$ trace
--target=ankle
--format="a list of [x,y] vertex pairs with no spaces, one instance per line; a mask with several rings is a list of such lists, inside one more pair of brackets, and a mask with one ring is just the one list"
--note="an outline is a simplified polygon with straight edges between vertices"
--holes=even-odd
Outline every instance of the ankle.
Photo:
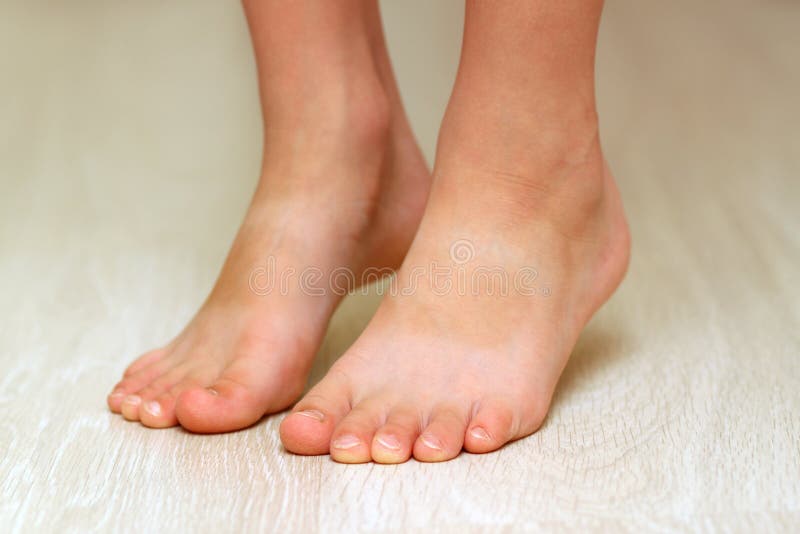
[[522,102],[511,100],[503,102],[490,101],[480,95],[465,95],[463,91],[455,91],[443,120],[437,150],[437,159],[450,152],[472,153],[480,161],[488,157],[496,159],[495,165],[505,162],[515,164],[528,169],[549,164],[556,165],[566,161],[578,163],[586,157],[587,151],[597,144],[598,132],[598,119],[594,102],[562,98],[558,101]]
[[279,97],[277,91],[264,91],[276,95],[272,100],[263,102],[264,138],[265,148],[284,150],[323,150],[330,149],[339,152],[348,148],[363,151],[381,149],[388,141],[391,123],[391,109],[388,95],[378,78],[361,72],[352,76],[343,72],[328,79],[309,80]]
[[447,117],[443,127],[437,154],[435,175],[439,181],[455,180],[453,187],[469,187],[471,183],[484,190],[490,189],[499,202],[506,203],[521,215],[539,214],[550,218],[549,207],[555,212],[563,212],[566,206],[585,213],[597,208],[605,191],[606,169],[600,144],[597,119],[593,111],[564,116],[558,120],[523,121],[516,117],[504,120],[498,117],[490,118],[473,115]]
[[[383,88],[376,80],[343,76],[339,84],[321,80],[305,99],[293,94],[281,100],[277,98],[263,106],[264,131],[262,171],[258,191],[266,191],[273,202],[293,204],[298,197],[309,198],[309,191],[317,191],[316,197],[346,197],[361,205],[372,205],[380,186],[380,172],[387,154],[390,138],[390,112],[389,101]],[[305,90],[299,85],[296,92],[301,95]]]

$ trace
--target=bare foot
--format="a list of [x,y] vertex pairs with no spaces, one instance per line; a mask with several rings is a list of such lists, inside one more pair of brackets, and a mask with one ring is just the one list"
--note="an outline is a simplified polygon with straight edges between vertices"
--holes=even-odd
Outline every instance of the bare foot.
[[[284,409],[297,399],[304,389],[312,360],[320,344],[329,319],[342,296],[330,291],[316,296],[298,277],[305,268],[317,269],[323,278],[335,269],[346,268],[357,274],[370,267],[396,267],[403,259],[423,212],[431,180],[400,105],[384,51],[373,52],[379,35],[350,42],[351,32],[320,36],[317,44],[308,39],[298,48],[269,48],[268,55],[259,56],[260,67],[270,75],[261,80],[265,111],[265,143],[263,172],[252,202],[213,291],[188,326],[168,346],[149,352],[132,363],[107,399],[110,410],[150,427],[182,426],[194,432],[222,432],[247,427],[266,414]],[[258,56],[264,40],[283,30],[289,33],[282,43],[295,43],[293,25],[315,24],[308,12],[293,18],[288,11],[302,6],[246,2]],[[315,67],[327,53],[355,64],[354,71],[321,71]],[[272,21],[283,26],[265,35],[257,25]],[[304,63],[295,57],[302,52],[317,56]],[[281,287],[280,275],[295,273],[285,287]],[[293,61],[279,62],[281,52],[295,55]],[[339,6],[319,4],[318,10],[337,10]],[[282,10],[279,17],[259,10]],[[334,40],[347,54],[323,40]],[[306,65],[314,68],[306,73],[297,71]],[[345,26],[353,21],[343,17],[339,22]],[[326,29],[336,22],[328,17]],[[267,69],[261,63],[275,60]]]
[[[582,328],[622,281],[628,263],[629,236],[617,188],[602,156],[595,129],[590,128],[586,135],[564,147],[547,144],[539,161],[510,159],[522,166],[502,174],[495,165],[478,165],[481,152],[461,152],[457,142],[440,146],[434,184],[420,230],[399,273],[395,294],[387,296],[362,336],[281,423],[281,439],[288,450],[301,454],[330,454],[335,461],[398,463],[413,457],[426,462],[453,459],[462,449],[483,454],[538,430],[548,411],[554,389]],[[438,270],[438,279],[427,276]]]

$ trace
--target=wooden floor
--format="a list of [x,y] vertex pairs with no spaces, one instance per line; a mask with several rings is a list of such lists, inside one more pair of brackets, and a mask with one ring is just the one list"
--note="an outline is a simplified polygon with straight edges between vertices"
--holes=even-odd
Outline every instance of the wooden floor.
[[[192,0],[164,3],[142,2],[7,0],[0,18],[0,479],[0,529],[4,532],[63,531],[292,531],[544,529],[798,531],[800,527],[800,103],[800,2],[612,0],[608,3],[601,33],[598,74],[604,144],[623,191],[633,230],[634,252],[628,280],[585,331],[561,382],[550,417],[538,433],[487,456],[463,454],[448,464],[337,465],[325,457],[295,457],[282,450],[276,431],[280,414],[237,434],[198,437],[178,429],[152,431],[108,413],[104,397],[131,357],[172,337],[201,302],[214,279],[256,180],[261,139],[254,69],[245,26],[237,3]],[[430,158],[459,50],[460,3],[414,1],[385,5],[391,48],[414,124]],[[378,300],[373,297],[348,300],[336,315],[311,380],[318,379],[365,325]]]

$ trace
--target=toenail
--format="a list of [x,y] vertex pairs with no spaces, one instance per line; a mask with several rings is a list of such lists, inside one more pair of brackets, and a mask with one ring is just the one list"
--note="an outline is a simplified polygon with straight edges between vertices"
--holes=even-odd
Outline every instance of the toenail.
[[149,413],[154,416],[159,416],[161,413],[161,408],[160,404],[156,401],[150,401],[144,405],[144,409]]
[[490,437],[486,430],[481,427],[475,427],[470,430],[470,435],[475,438],[481,440],[489,440]]
[[211,395],[218,396],[219,394],[219,392],[212,388],[207,388],[207,390]]
[[123,402],[130,405],[136,405],[140,404],[141,400],[141,398],[137,395],[130,395],[126,397],[125,398]]
[[350,449],[358,446],[361,442],[357,437],[350,435],[346,435],[338,438],[333,442],[333,447],[339,449]]
[[124,391],[115,391],[110,394],[110,398],[115,399],[122,398],[126,395]]
[[430,436],[423,435],[420,439],[421,439],[422,443],[429,448],[437,450],[442,450],[443,448],[441,441],[434,437]]
[[393,450],[399,450],[401,447],[399,440],[393,436],[390,435],[386,436],[379,436],[376,440],[379,444],[385,448]]
[[324,414],[317,410],[305,410],[303,411],[296,412],[296,414],[314,419],[318,421],[324,421]]

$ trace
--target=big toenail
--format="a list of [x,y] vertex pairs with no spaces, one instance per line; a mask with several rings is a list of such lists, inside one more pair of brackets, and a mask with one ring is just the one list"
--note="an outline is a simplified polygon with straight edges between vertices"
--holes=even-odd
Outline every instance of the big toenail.
[[333,442],[333,447],[339,449],[349,449],[358,446],[361,442],[357,437],[350,435],[346,435],[338,438]]
[[490,437],[486,430],[481,427],[475,427],[470,430],[470,435],[475,438],[481,440],[489,440]]
[[376,439],[378,443],[385,448],[393,450],[399,450],[401,447],[399,440],[393,436],[380,436]]
[[420,439],[424,445],[425,445],[429,448],[437,450],[442,450],[443,446],[440,440],[432,436],[423,435]]
[[323,413],[317,410],[305,410],[303,411],[296,412],[296,414],[314,419],[318,421],[323,421],[324,417]]
[[160,404],[156,401],[151,401],[145,404],[144,409],[149,413],[154,416],[159,416],[161,413],[161,408]]
[[141,398],[137,395],[130,395],[126,397],[125,398],[123,402],[130,405],[135,405],[133,406],[140,404],[141,400]]

